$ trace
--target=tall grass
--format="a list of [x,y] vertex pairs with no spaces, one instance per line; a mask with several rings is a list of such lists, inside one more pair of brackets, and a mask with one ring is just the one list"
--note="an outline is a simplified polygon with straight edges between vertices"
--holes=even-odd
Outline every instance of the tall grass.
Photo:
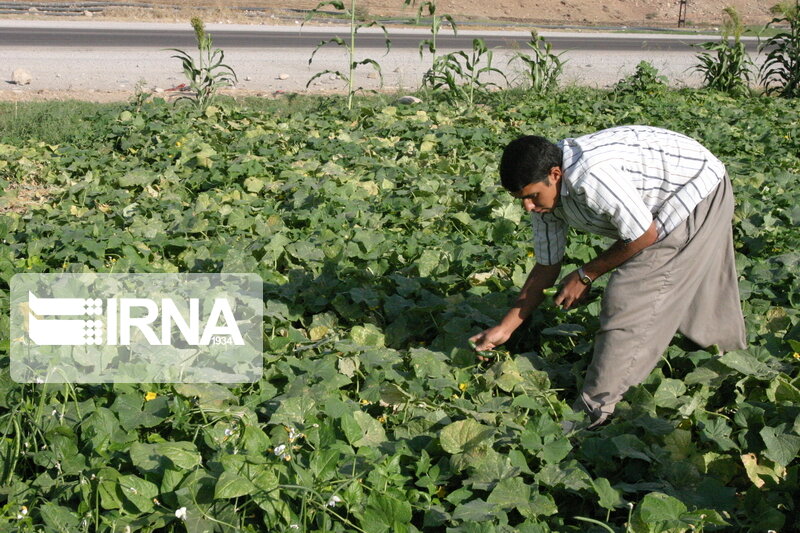
[[75,100],[61,101],[19,102],[0,102],[0,143],[18,145],[31,138],[49,144],[90,144],[96,136],[98,126],[117,114],[128,104],[124,102],[118,102],[102,104]]

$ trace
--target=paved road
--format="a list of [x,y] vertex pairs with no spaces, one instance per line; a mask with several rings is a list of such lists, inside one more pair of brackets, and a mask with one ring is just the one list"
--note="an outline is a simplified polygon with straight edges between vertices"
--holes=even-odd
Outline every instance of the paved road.
[[[132,92],[137,84],[146,89],[168,89],[185,81],[180,64],[166,48],[196,50],[194,36],[188,24],[176,24],[0,20],[0,96],[41,91],[87,91]],[[327,74],[306,85],[317,72],[347,70],[345,49],[335,46],[322,47],[309,65],[309,57],[317,44],[336,35],[347,36],[347,28],[328,26],[306,26],[302,28],[298,25],[263,27],[211,24],[206,26],[216,46],[225,50],[225,62],[232,66],[238,75],[237,89],[267,93],[341,91],[344,85],[342,80]],[[702,78],[694,69],[698,50],[689,44],[716,39],[711,36],[558,32],[541,32],[567,62],[560,83],[607,87],[632,72],[640,61],[649,61],[676,86],[697,86]],[[386,53],[381,32],[370,29],[359,34],[357,60],[372,58],[380,63],[383,80],[367,66],[356,71],[356,86],[402,92],[418,89],[423,75],[430,66],[430,55],[421,58],[417,52],[420,41],[431,35],[427,31],[390,27],[392,50]],[[482,32],[461,30],[456,38],[447,31],[440,35],[439,48],[442,52],[472,48],[472,38],[483,37],[494,53],[493,66],[501,68],[515,84],[525,81],[522,64],[512,61],[515,53],[526,50],[530,34],[525,32]],[[7,82],[16,68],[24,68],[32,74],[33,83],[21,87]],[[755,48],[755,40],[748,40],[748,46]],[[496,77],[493,81],[503,85],[505,81]]]
[[[49,27],[4,27],[0,24],[0,47],[49,47],[145,48],[192,47],[195,41],[191,29],[63,27],[55,31]],[[545,34],[556,51],[638,51],[677,52],[691,50],[691,45],[715,39],[709,36],[682,35],[589,33],[583,34]],[[316,28],[292,29],[280,28],[260,29],[218,29],[213,32],[214,44],[222,48],[252,49],[279,48],[307,49],[312,48],[321,41],[337,36],[346,39],[349,35],[346,29],[330,30]],[[473,38],[482,37],[490,48],[511,49],[524,48],[529,36],[520,32],[509,32],[506,36],[495,32],[463,32],[458,37],[445,30],[439,35],[438,44],[442,49],[471,49]],[[392,48],[417,48],[421,39],[427,38],[428,32],[390,29]],[[358,45],[365,48],[380,48],[384,46],[382,34],[372,31],[359,34]],[[751,38],[746,45],[754,51],[758,44]]]

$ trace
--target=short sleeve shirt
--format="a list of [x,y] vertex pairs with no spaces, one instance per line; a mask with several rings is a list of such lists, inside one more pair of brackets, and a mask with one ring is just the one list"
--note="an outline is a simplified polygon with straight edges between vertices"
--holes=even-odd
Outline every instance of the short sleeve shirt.
[[697,141],[676,132],[647,126],[621,126],[600,131],[590,135],[565,139],[558,143],[563,152],[562,175],[559,204],[549,213],[530,213],[534,234],[534,249],[538,263],[549,265],[560,262],[565,254],[567,230],[571,227],[629,242],[643,235],[654,221],[659,241],[685,220],[698,204],[713,191],[725,174],[724,164]]

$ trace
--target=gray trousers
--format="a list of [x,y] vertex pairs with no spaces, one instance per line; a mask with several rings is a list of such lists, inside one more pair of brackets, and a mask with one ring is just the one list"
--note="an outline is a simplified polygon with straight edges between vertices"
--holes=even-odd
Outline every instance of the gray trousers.
[[734,201],[729,179],[726,175],[715,190],[696,207],[688,219],[659,241],[627,261],[612,273],[603,297],[599,331],[596,336],[594,352],[576,408],[586,410],[595,425],[602,423],[611,413],[626,391],[645,380],[662,356],[677,331],[704,348],[715,344],[724,350],[746,348],[746,336],[739,295],[732,236]]

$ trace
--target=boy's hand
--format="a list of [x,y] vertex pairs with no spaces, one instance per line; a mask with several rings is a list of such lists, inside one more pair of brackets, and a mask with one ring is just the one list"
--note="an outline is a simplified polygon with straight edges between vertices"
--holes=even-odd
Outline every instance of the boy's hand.
[[474,344],[474,349],[479,352],[483,351],[492,350],[506,342],[510,338],[511,333],[505,330],[506,329],[499,325],[488,329],[470,338],[469,341]]
[[590,287],[582,282],[577,270],[569,274],[563,279],[560,292],[554,297],[554,303],[565,310],[569,309],[574,305],[584,299],[588,293]]

